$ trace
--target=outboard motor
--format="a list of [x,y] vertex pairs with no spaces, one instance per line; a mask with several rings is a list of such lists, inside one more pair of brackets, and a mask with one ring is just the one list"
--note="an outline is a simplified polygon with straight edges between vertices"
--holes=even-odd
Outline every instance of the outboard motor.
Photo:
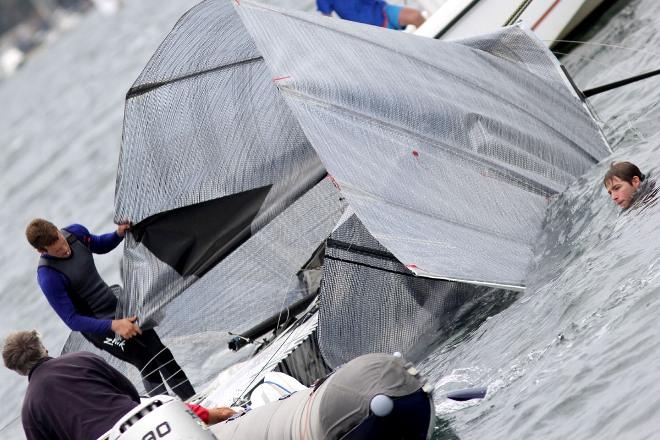
[[157,440],[163,438],[167,440],[218,440],[198,416],[177,398],[169,396],[158,396],[147,399],[120,419],[107,434],[103,435],[99,440]]

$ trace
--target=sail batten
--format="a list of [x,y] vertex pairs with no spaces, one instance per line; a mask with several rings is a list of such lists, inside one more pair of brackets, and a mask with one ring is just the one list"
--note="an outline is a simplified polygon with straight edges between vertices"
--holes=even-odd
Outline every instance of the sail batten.
[[260,57],[252,57],[242,60],[236,61],[232,63],[208,68],[205,70],[186,74],[158,82],[149,83],[145,83],[133,86],[128,92],[125,99],[130,99],[158,88],[166,85],[180,81],[184,81],[198,76],[212,73],[220,70],[236,68],[244,64],[262,61],[264,58]]

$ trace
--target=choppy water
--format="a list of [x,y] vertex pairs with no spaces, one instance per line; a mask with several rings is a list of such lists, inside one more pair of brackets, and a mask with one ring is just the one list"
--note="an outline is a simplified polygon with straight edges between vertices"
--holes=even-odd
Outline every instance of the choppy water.
[[[437,408],[443,420],[438,429],[437,438],[486,439],[570,439],[617,438],[634,439],[657,438],[660,431],[660,383],[660,342],[658,318],[660,311],[660,211],[656,205],[622,214],[608,199],[600,180],[612,160],[630,160],[657,177],[660,173],[660,77],[599,95],[590,101],[604,123],[604,131],[615,153],[572,185],[549,208],[544,232],[538,241],[535,262],[527,290],[510,307],[482,323],[475,331],[459,333],[456,343],[444,344],[429,354],[420,368],[439,384],[436,390],[439,396],[451,388],[488,385],[489,397],[479,404],[452,404],[437,397]],[[644,50],[637,53],[613,47],[583,45],[562,60],[582,90],[660,67],[660,2],[649,0],[632,1],[596,32],[589,41]]]
[[[595,97],[590,102],[605,123],[604,132],[615,148],[614,155],[574,184],[550,206],[546,230],[540,239],[529,288],[525,293],[475,311],[453,339],[434,348],[421,363],[422,370],[437,383],[437,396],[456,387],[488,385],[489,397],[479,404],[451,404],[438,397],[438,438],[485,439],[536,438],[652,438],[660,423],[654,416],[660,408],[659,361],[660,355],[657,318],[660,307],[660,255],[657,251],[659,215],[657,206],[620,215],[601,188],[600,177],[610,160],[630,159],[660,177],[658,148],[660,79],[652,79]],[[31,56],[19,74],[0,84],[0,142],[4,154],[0,167],[1,221],[6,235],[0,254],[2,263],[0,335],[16,329],[39,328],[52,351],[58,351],[69,332],[40,294],[34,276],[36,257],[22,237],[27,221],[41,215],[61,224],[80,222],[99,232],[112,229],[113,191],[121,133],[124,94],[177,18],[197,1],[166,2],[143,0],[127,3],[117,16],[87,15],[80,24]],[[639,53],[612,47],[581,46],[563,60],[582,90],[660,66],[659,31],[660,1],[639,0],[619,9],[612,19],[596,24],[603,28],[589,40],[645,50]],[[17,415],[27,381],[0,367],[1,428]],[[118,281],[117,265],[120,251],[96,259],[101,273],[110,282]],[[0,438],[21,438],[20,425],[0,432]],[[309,9],[311,2],[288,6]]]

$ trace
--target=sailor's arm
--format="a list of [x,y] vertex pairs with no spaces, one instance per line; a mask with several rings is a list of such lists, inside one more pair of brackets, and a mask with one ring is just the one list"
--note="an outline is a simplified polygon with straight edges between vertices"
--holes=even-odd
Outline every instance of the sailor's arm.
[[118,225],[117,231],[97,236],[96,235],[89,234],[89,240],[87,244],[91,252],[98,254],[104,254],[109,252],[118,246],[123,240],[126,232],[129,228],[129,224]]
[[138,325],[134,323],[137,317],[132,317],[115,320],[105,319],[99,319],[79,314],[67,293],[67,280],[64,275],[47,267],[40,267],[38,270],[38,282],[47,300],[53,309],[67,326],[74,331],[90,333],[106,333],[111,330],[125,339],[129,339],[137,334],[141,334],[141,330]]
[[92,253],[103,254],[110,252],[121,243],[126,233],[130,228],[130,224],[127,223],[118,225],[117,230],[110,233],[99,235],[92,235],[87,228],[78,224],[71,225],[66,228],[65,229],[75,235],[81,242],[85,244]]
[[226,420],[235,415],[237,413],[233,409],[226,407],[218,407],[214,408],[208,408],[209,416],[209,420],[207,423],[208,425],[212,425]]
[[331,16],[333,9],[333,7],[331,3],[331,0],[316,0],[317,9],[324,15],[327,16]]
[[202,421],[208,425],[212,425],[226,420],[236,414],[236,412],[230,408],[224,407],[206,408],[202,406],[190,403],[185,403]]
[[39,410],[32,405],[24,404],[21,410],[21,420],[26,440],[48,440],[56,438],[56,433],[52,432],[52,428],[48,422],[43,420],[43,415],[38,414]]

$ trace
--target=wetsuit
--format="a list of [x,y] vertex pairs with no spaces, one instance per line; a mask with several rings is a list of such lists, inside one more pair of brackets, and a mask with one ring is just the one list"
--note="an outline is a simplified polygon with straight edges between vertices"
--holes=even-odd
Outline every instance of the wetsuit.
[[168,348],[164,346],[153,329],[144,330],[141,335],[137,335],[128,340],[124,340],[116,335],[111,328],[118,302],[112,288],[119,289],[119,286],[109,287],[99,275],[91,253],[106,253],[115,248],[123,239],[116,232],[99,236],[91,235],[87,229],[80,225],[72,225],[61,230],[71,249],[71,255],[66,258],[58,258],[45,254],[41,256],[37,273],[38,282],[48,301],[59,316],[72,330],[81,332],[85,338],[97,347],[124,361],[129,362],[139,369],[147,392],[151,395],[167,394],[163,379],[183,401],[194,395],[195,391]]

